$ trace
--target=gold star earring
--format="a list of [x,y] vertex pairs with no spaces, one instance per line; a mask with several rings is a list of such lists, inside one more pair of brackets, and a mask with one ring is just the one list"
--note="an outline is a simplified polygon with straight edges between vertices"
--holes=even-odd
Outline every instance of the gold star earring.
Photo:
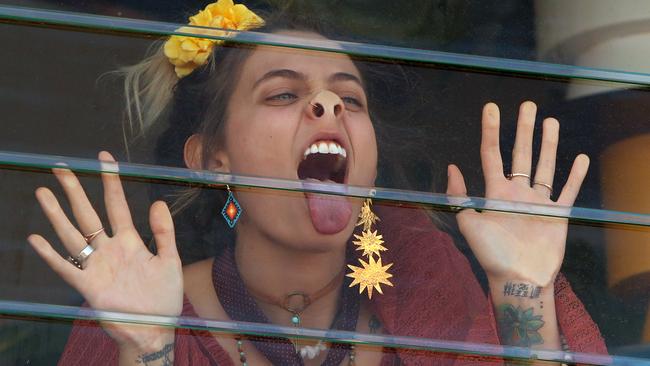
[[393,286],[389,279],[393,276],[387,270],[394,264],[392,263],[383,266],[380,252],[388,250],[384,245],[384,241],[382,235],[378,234],[377,230],[372,231],[372,226],[378,221],[380,221],[379,217],[371,210],[372,200],[369,198],[364,201],[356,226],[363,226],[362,235],[353,235],[357,240],[352,243],[357,246],[356,250],[363,251],[362,257],[367,257],[367,262],[360,258],[359,261],[361,267],[350,265],[347,266],[354,272],[345,275],[354,279],[350,286],[351,287],[358,285],[360,295],[366,288],[370,300],[374,289],[381,294],[383,294],[380,284]]

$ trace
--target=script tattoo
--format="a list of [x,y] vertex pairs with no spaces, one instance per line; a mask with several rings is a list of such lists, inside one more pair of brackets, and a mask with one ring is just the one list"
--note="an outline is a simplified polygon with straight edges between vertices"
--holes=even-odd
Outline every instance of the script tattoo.
[[507,282],[504,286],[504,296],[526,297],[529,298],[534,299],[539,297],[541,293],[541,287],[530,284],[524,283],[519,283]]
[[497,307],[498,318],[499,334],[503,342],[512,345],[525,347],[529,347],[533,345],[545,343],[539,331],[545,323],[542,319],[542,315],[534,315],[534,311],[532,307],[525,310],[518,306],[516,308],[510,304],[502,304]]
[[170,343],[166,345],[160,350],[155,352],[140,355],[136,361],[140,364],[144,364],[146,366],[152,366],[156,365],[165,366],[173,366],[173,356],[174,344]]

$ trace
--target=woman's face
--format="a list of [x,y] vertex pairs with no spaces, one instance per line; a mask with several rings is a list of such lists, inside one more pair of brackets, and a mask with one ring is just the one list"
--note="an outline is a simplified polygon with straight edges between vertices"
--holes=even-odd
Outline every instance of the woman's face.
[[[222,169],[231,173],[297,180],[302,180],[305,186],[318,181],[335,184],[372,186],[376,177],[377,155],[376,138],[367,107],[367,101],[360,73],[348,56],[319,52],[258,47],[244,63],[241,74],[230,101],[225,133],[225,148],[216,154]],[[359,210],[360,202],[345,197],[283,192],[270,190],[237,190],[236,195],[244,210],[238,228],[240,236],[244,230],[251,230],[280,243],[299,249],[326,251],[337,243],[344,244],[352,232]],[[309,33],[285,32],[287,34],[308,37],[319,37]]]

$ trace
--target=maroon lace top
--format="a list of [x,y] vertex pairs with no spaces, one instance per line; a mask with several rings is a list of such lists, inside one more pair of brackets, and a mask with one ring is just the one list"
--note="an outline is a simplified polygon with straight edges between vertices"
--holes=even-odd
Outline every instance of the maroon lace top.
[[[377,211],[381,218],[378,228],[385,240],[389,251],[382,253],[383,263],[394,263],[392,270],[394,287],[383,286],[384,294],[372,296],[371,308],[381,322],[385,333],[433,339],[495,344],[499,344],[492,306],[476,279],[467,260],[458,250],[448,235],[438,230],[421,210],[404,207],[391,207],[391,210]],[[571,351],[601,354],[607,353],[603,339],[597,327],[571,289],[565,277],[560,274],[555,283],[555,295],[559,326]],[[84,365],[95,364],[118,365],[118,348],[95,321],[76,321],[60,361],[59,365]],[[176,333],[175,354],[175,365],[208,365],[235,366],[234,362],[209,332],[197,330],[178,329]],[[382,361],[383,366],[394,365],[398,359],[405,365],[498,365],[503,363],[498,359],[483,358],[478,362],[477,357],[399,349],[387,352]],[[185,298],[183,316],[197,316],[192,306]]]

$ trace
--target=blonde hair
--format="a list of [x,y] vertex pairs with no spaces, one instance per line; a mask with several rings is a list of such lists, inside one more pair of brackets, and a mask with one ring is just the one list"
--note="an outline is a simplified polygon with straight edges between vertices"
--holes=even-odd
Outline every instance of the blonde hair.
[[124,93],[126,105],[126,119],[125,124],[131,136],[142,136],[156,122],[168,105],[173,93],[173,89],[178,80],[173,67],[163,52],[163,44],[160,40],[154,44],[152,54],[140,63],[120,69],[124,76]]

